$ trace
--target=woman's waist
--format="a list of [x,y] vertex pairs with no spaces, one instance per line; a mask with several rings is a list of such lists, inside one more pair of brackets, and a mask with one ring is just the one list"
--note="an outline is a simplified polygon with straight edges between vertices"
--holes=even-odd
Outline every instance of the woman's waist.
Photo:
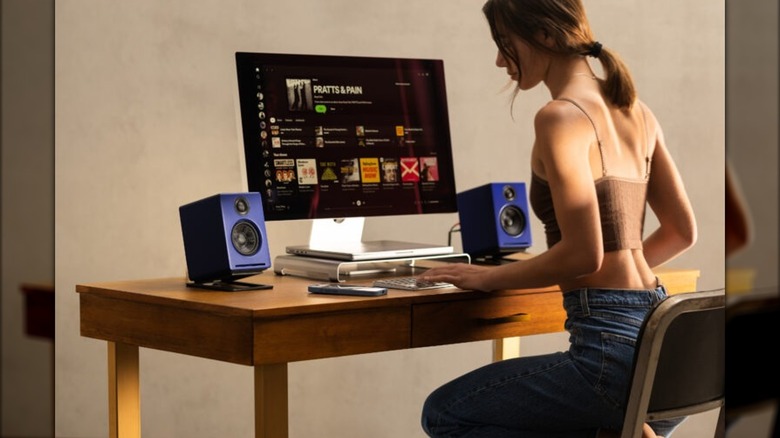
[[658,279],[645,261],[641,250],[622,250],[605,253],[601,266],[596,272],[559,283],[559,287],[564,292],[577,289],[586,288],[621,289],[630,290],[646,290],[653,289],[658,286]]

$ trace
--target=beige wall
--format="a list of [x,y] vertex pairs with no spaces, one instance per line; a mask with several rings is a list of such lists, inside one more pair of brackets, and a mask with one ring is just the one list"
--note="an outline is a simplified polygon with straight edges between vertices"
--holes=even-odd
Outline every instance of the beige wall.
[[[56,430],[59,436],[104,436],[107,428],[106,343],[79,337],[77,282],[184,275],[184,260],[177,206],[214,193],[241,190],[234,96],[236,84],[233,57],[235,50],[441,58],[445,63],[458,188],[462,190],[494,180],[528,180],[532,114],[549,97],[541,88],[520,96],[513,121],[509,114],[504,72],[494,67],[495,50],[477,3],[472,0],[365,1],[165,1],[103,2],[72,0],[56,4],[56,42],[55,163],[57,329]],[[724,72],[724,1],[653,1],[587,1],[596,36],[604,45],[620,52],[632,69],[642,98],[654,109],[689,190],[699,219],[701,237],[697,246],[673,264],[702,269],[701,287],[723,286],[723,254]],[[485,342],[299,363],[290,365],[291,436],[331,436],[420,437],[419,410],[426,395],[444,381],[490,361],[490,344]],[[142,413],[144,436],[252,436],[251,368],[142,349]],[[421,218],[402,217],[367,220],[366,236],[446,241],[446,232],[457,219],[455,214]],[[267,224],[272,255],[278,255],[286,244],[304,241],[308,222]],[[527,355],[563,346],[564,336],[534,336],[522,345]],[[711,424],[710,419],[689,422],[679,436],[699,437]],[[542,242],[540,225],[534,221],[534,236]]]

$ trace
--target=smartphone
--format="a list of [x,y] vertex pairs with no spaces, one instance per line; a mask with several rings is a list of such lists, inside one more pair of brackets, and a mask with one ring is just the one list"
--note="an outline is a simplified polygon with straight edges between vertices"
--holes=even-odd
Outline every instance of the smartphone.
[[383,287],[379,287],[359,285],[355,285],[336,283],[324,283],[320,284],[314,284],[309,286],[307,290],[311,293],[324,294],[351,295],[358,296],[379,296],[387,294],[387,288]]

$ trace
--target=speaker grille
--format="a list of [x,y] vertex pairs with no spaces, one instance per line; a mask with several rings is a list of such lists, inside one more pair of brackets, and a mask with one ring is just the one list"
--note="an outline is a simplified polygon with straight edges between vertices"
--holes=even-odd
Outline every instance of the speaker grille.
[[241,220],[234,224],[231,234],[231,240],[234,247],[239,253],[245,256],[250,256],[257,253],[261,245],[261,237],[258,229],[253,223],[247,220]]

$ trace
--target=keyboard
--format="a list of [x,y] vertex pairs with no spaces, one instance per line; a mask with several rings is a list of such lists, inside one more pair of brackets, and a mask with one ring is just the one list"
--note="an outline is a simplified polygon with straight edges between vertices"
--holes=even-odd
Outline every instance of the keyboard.
[[373,285],[377,287],[384,287],[394,289],[411,290],[411,291],[431,289],[450,287],[454,287],[454,285],[450,283],[442,282],[422,281],[412,276],[407,277],[397,277],[375,280]]

